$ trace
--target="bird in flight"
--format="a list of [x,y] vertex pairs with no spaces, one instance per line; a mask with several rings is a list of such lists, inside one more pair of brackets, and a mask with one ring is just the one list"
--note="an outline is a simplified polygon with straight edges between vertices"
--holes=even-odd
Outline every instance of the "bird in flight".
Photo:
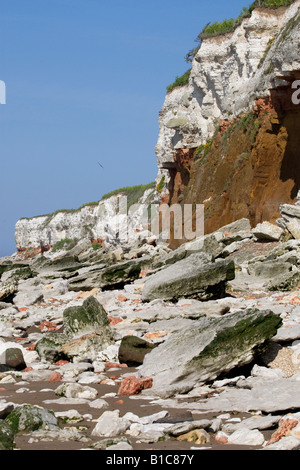
[[102,166],[103,165],[98,162],[99,166],[104,169],[104,167]]

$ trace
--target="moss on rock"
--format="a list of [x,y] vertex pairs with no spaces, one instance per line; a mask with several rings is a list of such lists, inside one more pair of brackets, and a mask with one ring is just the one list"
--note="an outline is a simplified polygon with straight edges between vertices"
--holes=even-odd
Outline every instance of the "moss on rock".
[[3,420],[0,420],[0,450],[13,450],[14,444],[14,434],[11,426]]
[[52,411],[36,406],[27,404],[18,406],[6,417],[5,421],[7,425],[9,425],[14,435],[20,432],[30,432],[35,431],[41,428],[48,429],[54,426],[56,427],[58,426],[56,417]]
[[101,331],[105,327],[109,326],[109,323],[106,311],[100,303],[95,298],[91,296],[84,301],[82,306],[78,306],[70,307],[65,310],[63,315],[64,323],[64,331],[67,336],[72,336],[80,334],[85,334],[89,332],[96,331]]

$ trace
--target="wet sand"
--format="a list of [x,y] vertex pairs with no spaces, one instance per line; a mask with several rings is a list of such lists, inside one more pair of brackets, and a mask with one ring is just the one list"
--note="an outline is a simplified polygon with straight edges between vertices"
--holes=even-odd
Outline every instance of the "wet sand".
[[[41,381],[43,382],[17,383],[2,383],[0,389],[0,398],[15,404],[25,404],[38,405],[54,412],[61,412],[75,409],[82,415],[90,415],[78,423],[74,424],[60,424],[61,428],[73,426],[77,429],[81,429],[83,435],[89,438],[90,442],[72,441],[37,441],[32,439],[32,435],[19,433],[15,437],[16,449],[23,451],[30,450],[44,451],[63,450],[87,450],[92,445],[103,439],[91,435],[96,423],[95,422],[102,414],[104,410],[97,409],[90,407],[88,403],[80,404],[76,403],[72,404],[44,403],[48,400],[56,400],[60,398],[55,394],[55,389],[63,382],[57,382]],[[157,404],[150,403],[151,400],[141,399],[137,396],[133,398],[128,396],[106,396],[104,395],[118,392],[119,382],[116,377],[120,377],[124,371],[114,369],[106,375],[116,378],[116,385],[90,384],[91,387],[97,389],[98,393],[97,398],[102,398],[110,405],[105,411],[119,409],[121,418],[129,411],[141,417],[148,416],[163,411],[169,411],[167,419],[174,423],[194,420],[215,418],[221,413],[212,414],[192,413],[187,409],[173,409],[165,408]],[[178,451],[203,450],[225,451],[232,450],[255,450],[259,448],[233,445],[222,445],[215,442],[214,434],[210,431],[211,444],[198,445],[184,441],[179,441],[175,438],[153,443],[142,443],[131,436],[126,436],[135,451],[153,450],[158,451]],[[17,394],[17,389],[24,388],[29,390]],[[136,370],[128,368],[126,374]],[[244,418],[251,415],[235,415]],[[266,438],[270,437],[270,431],[265,434]]]

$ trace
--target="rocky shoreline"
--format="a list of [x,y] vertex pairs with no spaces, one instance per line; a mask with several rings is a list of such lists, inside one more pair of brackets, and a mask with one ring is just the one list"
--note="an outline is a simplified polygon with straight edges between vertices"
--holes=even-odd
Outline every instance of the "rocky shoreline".
[[154,449],[159,450],[292,450],[300,448],[300,276],[299,259],[300,241],[285,228],[266,223],[252,229],[246,218],[171,251],[165,243],[140,243],[131,248],[130,255],[120,248],[102,248],[95,252],[86,239],[82,240],[69,250],[53,251],[27,259],[18,254],[0,259],[0,448],[22,450],[77,450],[81,449],[134,450]]

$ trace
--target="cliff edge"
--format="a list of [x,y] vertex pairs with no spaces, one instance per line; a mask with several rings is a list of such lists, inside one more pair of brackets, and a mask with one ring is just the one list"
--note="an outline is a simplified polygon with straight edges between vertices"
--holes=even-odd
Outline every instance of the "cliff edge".
[[279,206],[283,203],[294,203],[300,186],[299,171],[299,140],[300,108],[293,98],[296,92],[293,86],[300,77],[299,40],[300,4],[298,0],[286,7],[274,8],[256,8],[235,27],[232,32],[205,37],[193,59],[187,82],[184,86],[176,86],[167,93],[163,107],[159,115],[160,132],[156,148],[158,170],[157,181],[164,180],[163,199],[171,204],[178,203],[183,204],[196,203],[205,205],[205,232],[210,233],[222,226],[244,217],[248,218],[253,226],[265,220],[273,222],[279,217]]

